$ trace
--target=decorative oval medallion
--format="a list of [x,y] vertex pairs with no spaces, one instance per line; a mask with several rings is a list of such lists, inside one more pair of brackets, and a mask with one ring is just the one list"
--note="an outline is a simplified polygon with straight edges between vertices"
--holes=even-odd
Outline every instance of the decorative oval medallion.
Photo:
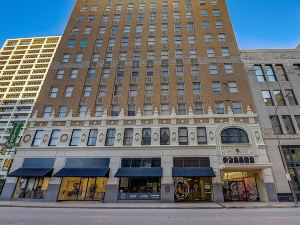
[[155,132],[153,135],[153,140],[156,141],[158,140],[158,133]]
[[172,140],[175,141],[176,141],[177,137],[176,136],[176,132],[173,132],[172,135]]
[[211,130],[209,133],[209,137],[211,141],[212,140],[214,139],[214,134]]
[[81,137],[81,142],[84,142],[86,139],[87,136],[84,132]]
[[48,135],[44,135],[42,142],[45,143],[46,143],[48,139]]
[[260,140],[261,137],[259,132],[257,131],[255,131],[255,136],[257,140]]
[[104,139],[104,134],[102,132],[99,136],[99,142],[102,142]]
[[23,139],[24,144],[25,143],[28,143],[31,139],[31,135],[30,134],[26,134]]
[[117,141],[120,142],[121,140],[122,135],[123,134],[119,133],[117,135]]
[[193,132],[192,131],[190,136],[192,141],[193,140],[194,142],[195,138],[195,133]]
[[140,137],[140,135],[141,134],[137,133],[135,135],[135,141],[139,141]]
[[68,135],[67,134],[63,134],[62,136],[61,134],[60,141],[62,142],[66,142],[68,139]]

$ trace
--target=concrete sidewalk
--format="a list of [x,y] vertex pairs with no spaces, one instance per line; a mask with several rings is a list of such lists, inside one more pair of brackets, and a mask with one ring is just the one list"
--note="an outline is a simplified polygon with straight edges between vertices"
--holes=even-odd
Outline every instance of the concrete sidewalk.
[[236,208],[286,208],[299,207],[292,203],[273,203],[261,202],[225,203],[219,203],[221,204],[213,203],[152,203],[110,203],[88,202],[43,202],[21,201],[0,201],[0,207],[14,207],[37,208],[83,208],[90,209],[213,209]]

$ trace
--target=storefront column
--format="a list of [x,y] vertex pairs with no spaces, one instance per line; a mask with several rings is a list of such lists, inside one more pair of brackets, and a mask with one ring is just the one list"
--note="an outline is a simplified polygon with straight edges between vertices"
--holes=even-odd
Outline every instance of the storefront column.
[[14,190],[17,182],[17,178],[11,177],[7,177],[6,180],[5,184],[2,191],[0,199],[2,201],[7,201],[11,200],[11,199],[13,195]]
[[279,202],[277,192],[275,184],[273,177],[272,171],[269,167],[268,169],[265,169],[262,171],[264,183],[267,195],[267,198],[269,202]]
[[[161,180],[161,202],[168,203],[173,203],[174,201],[174,191],[175,193],[174,183],[172,175],[173,159],[171,155],[171,151],[170,154],[168,154],[164,156],[162,156],[161,161],[162,159],[163,176]],[[168,153],[167,151],[164,153]]]
[[110,160],[110,169],[109,178],[106,187],[105,192],[104,203],[115,203],[119,200],[117,200],[119,188],[119,178],[114,177],[119,168],[121,164],[121,158],[119,157],[111,157]]
[[224,202],[223,186],[221,181],[221,177],[217,175],[217,177],[213,178],[212,181],[212,201],[217,202],[215,203],[220,203]]

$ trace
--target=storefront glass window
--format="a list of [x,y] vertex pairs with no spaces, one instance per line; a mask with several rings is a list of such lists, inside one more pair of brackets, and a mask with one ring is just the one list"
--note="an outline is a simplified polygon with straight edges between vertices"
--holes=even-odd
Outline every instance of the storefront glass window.
[[40,199],[44,199],[48,188],[49,180],[50,178],[47,177],[43,178],[36,177],[33,177],[29,178],[19,178],[16,186],[14,194],[14,198],[21,198]]
[[119,192],[124,193],[160,193],[160,178],[146,178],[124,177],[120,179],[120,185]]

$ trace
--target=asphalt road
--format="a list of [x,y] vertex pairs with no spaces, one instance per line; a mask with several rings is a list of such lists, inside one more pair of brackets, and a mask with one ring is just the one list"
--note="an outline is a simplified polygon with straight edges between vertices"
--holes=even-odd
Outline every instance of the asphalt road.
[[76,209],[64,208],[60,209],[48,208],[12,208],[0,207],[0,224],[3,225],[300,225],[300,208],[268,209],[199,209],[195,210],[187,209],[100,209]]

